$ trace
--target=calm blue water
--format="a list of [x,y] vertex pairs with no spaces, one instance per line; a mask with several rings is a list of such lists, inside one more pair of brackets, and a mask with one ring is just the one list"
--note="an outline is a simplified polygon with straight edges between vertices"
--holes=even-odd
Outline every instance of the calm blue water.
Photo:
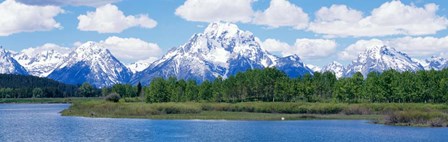
[[351,141],[429,141],[433,142],[438,141],[448,141],[448,128],[428,128],[398,127],[370,124],[364,121],[328,120],[304,121],[213,121],[191,120],[152,120],[130,119],[114,119],[71,117],[63,117],[58,113],[69,106],[65,104],[0,104],[0,141],[27,141],[31,142],[50,141],[116,141],[120,142],[129,141],[258,141]]

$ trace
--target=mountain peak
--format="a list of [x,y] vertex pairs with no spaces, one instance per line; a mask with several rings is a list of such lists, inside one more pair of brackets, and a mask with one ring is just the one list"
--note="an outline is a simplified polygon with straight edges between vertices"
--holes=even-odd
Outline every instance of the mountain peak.
[[99,58],[106,57],[110,57],[116,58],[112,56],[109,50],[105,48],[102,44],[95,42],[89,41],[85,43],[76,48],[75,48],[74,52],[70,53],[72,54],[76,53],[74,57],[79,60],[98,60]]
[[221,35],[225,33],[234,34],[235,34],[239,31],[240,31],[239,27],[235,24],[230,23],[226,22],[212,22],[214,23],[210,23],[204,31],[204,33],[208,34],[209,35]]
[[12,59],[11,53],[3,48],[0,48],[0,74],[15,74],[28,75],[28,73],[25,68],[18,63],[13,57]]
[[2,47],[0,47],[0,55],[3,55],[9,53]]
[[133,83],[141,82],[147,85],[153,77],[176,77],[179,79],[194,79],[200,82],[206,80],[210,80],[220,76],[224,78],[249,69],[258,69],[268,67],[275,67],[283,71],[292,77],[296,77],[305,74],[313,74],[310,70],[304,66],[299,57],[295,55],[288,57],[281,58],[273,55],[261,48],[259,41],[255,38],[251,32],[240,30],[237,25],[231,23],[215,22],[208,25],[204,32],[193,35],[189,41],[178,48],[171,50],[164,56],[160,59],[156,61],[149,67],[143,71],[136,74],[132,82]]
[[394,48],[389,47],[385,45],[380,45],[378,46],[372,46],[366,49],[366,52],[365,50],[364,54],[374,58],[382,58],[380,57],[384,55],[388,55],[395,56],[396,54],[400,54],[402,52],[399,52]]
[[336,61],[333,61],[333,62],[325,66],[321,69],[321,72],[331,72],[335,74],[337,78],[339,78],[343,77],[345,69],[345,67],[340,63]]
[[81,84],[85,82],[88,82],[95,86],[100,87],[105,87],[113,85],[119,83],[127,83],[131,77],[131,73],[128,68],[119,61],[101,44],[94,42],[86,42],[77,48],[69,54],[67,58],[64,59],[63,63],[59,64],[58,66],[48,77],[56,80],[70,84]]
[[394,48],[386,46],[374,46],[366,49],[363,53],[359,54],[358,58],[349,65],[346,70],[345,76],[350,76],[356,73],[356,72],[360,72],[366,77],[368,73],[373,71],[378,72],[382,72],[386,70],[393,69],[400,72],[405,71],[412,71],[423,70],[423,66],[419,63],[416,62],[410,57],[406,54],[402,52],[398,51]]
[[445,58],[433,55],[433,56],[430,57],[430,59],[426,59],[426,61],[444,61],[445,59]]
[[25,67],[29,74],[36,76],[43,77],[45,77],[53,71],[57,65],[64,61],[64,59],[68,54],[71,50],[69,48],[61,47],[57,45],[53,44],[44,44],[43,46],[32,48],[25,49],[18,53],[17,54],[13,54],[14,58],[23,66]]
[[288,58],[292,61],[300,61],[301,59],[297,54],[294,54],[292,55],[287,56],[284,58]]
[[85,51],[104,50],[105,48],[99,43],[91,41],[89,41],[81,45],[77,48],[75,49],[81,51]]
[[425,69],[428,70],[434,69],[435,70],[441,70],[447,67],[448,67],[448,60],[442,57],[437,56],[433,56],[430,58],[425,60],[424,63],[421,64],[424,65]]

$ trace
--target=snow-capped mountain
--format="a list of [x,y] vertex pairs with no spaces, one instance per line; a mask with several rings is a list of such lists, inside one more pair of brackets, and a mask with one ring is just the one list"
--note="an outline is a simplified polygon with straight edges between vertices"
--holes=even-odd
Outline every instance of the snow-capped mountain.
[[164,56],[152,64],[146,69],[134,76],[131,82],[134,84],[140,82],[144,84],[148,84],[152,78],[159,77],[176,77],[179,79],[194,79],[200,82],[206,80],[211,80],[219,76],[225,78],[236,73],[250,69],[271,67],[275,67],[285,72],[292,77],[296,77],[308,73],[313,73],[310,69],[304,66],[301,60],[296,56],[292,56],[281,58],[271,54],[260,47],[260,42],[255,38],[251,32],[240,30],[236,25],[228,23],[218,23],[212,23],[207,27],[203,33],[193,35],[187,43],[177,48],[172,49]]
[[64,60],[61,64],[59,64],[56,68],[48,77],[52,79],[66,83],[73,84],[81,84],[87,82],[97,87],[101,87],[110,86],[114,84],[121,83],[127,83],[130,79],[132,74],[131,71],[111,54],[110,51],[103,47],[101,44],[93,42],[87,42],[73,50]]
[[127,65],[127,66],[130,70],[131,71],[134,73],[140,72],[149,67],[151,64],[152,63],[158,59],[159,58],[152,57],[150,58],[145,60],[141,60],[131,64]]
[[420,63],[416,62],[406,54],[396,50],[396,49],[385,46],[376,46],[369,48],[364,52],[359,55],[357,59],[352,62],[346,69],[344,76],[349,77],[357,72],[361,72],[365,78],[369,72],[382,72],[386,70],[393,69],[400,72],[405,71],[416,71],[425,69]]
[[306,64],[306,68],[307,67],[313,71],[314,72],[319,72],[323,69],[321,67],[314,65],[310,64]]
[[424,66],[425,70],[441,70],[448,67],[448,60],[444,58],[435,56],[430,57],[432,58],[427,59],[422,63],[420,63]]
[[14,55],[14,58],[23,66],[24,66],[30,75],[41,77],[45,77],[49,75],[56,67],[59,63],[61,63],[71,50],[67,48],[63,48],[52,44],[46,44],[46,45],[36,48],[31,48],[25,49],[18,53]]
[[325,66],[321,69],[321,72],[328,72],[326,71],[333,72],[336,76],[338,78],[340,78],[344,76],[345,68],[341,63],[334,61],[333,62]]
[[12,56],[10,52],[0,47],[0,74],[15,74],[24,75],[28,75],[28,74],[25,68],[16,61]]

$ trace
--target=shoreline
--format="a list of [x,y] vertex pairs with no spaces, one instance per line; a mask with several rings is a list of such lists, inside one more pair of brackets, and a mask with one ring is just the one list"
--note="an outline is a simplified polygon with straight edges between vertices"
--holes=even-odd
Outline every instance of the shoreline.
[[[286,120],[362,120],[371,121],[368,123],[399,126],[434,127],[448,127],[445,112],[447,107],[442,104],[353,104],[331,103],[281,103],[259,102],[233,103],[235,104],[225,103],[196,103],[192,102],[180,103],[157,103],[153,104],[141,103],[128,103],[122,102],[118,103],[114,103],[103,101],[95,101],[79,102],[75,101],[70,107],[60,112],[62,116],[77,116],[95,118],[129,118],[144,119],[167,120],[234,120],[255,121],[259,120],[270,121],[281,121],[283,117]],[[396,118],[391,118],[395,113],[399,113]]]
[[[164,114],[148,116],[124,116],[102,115],[80,115],[63,112],[67,110],[67,109],[60,112],[62,116],[71,116],[91,118],[112,118],[135,119],[139,119],[162,120],[223,120],[254,121],[282,121],[305,120],[364,120],[373,122],[377,119],[383,117],[383,115],[344,115],[336,114],[332,115],[330,114],[326,115],[316,114],[282,114],[262,113],[240,112],[229,112],[209,111],[205,111],[198,114]],[[283,116],[284,120],[281,120]],[[222,115],[227,115],[223,117]]]
[[392,126],[433,127],[448,127],[448,118],[446,113],[448,109],[448,105],[444,104],[440,104],[404,103],[400,104],[394,103],[367,103],[363,104],[329,103],[302,103],[280,102],[276,103],[268,102],[219,103],[178,102],[176,103],[154,103],[152,104],[140,102],[124,102],[114,103],[105,101],[100,98],[27,98],[23,99],[0,99],[0,104],[70,104],[69,108],[65,109],[59,113],[63,116],[76,116],[94,118],[120,118],[141,119],[164,120],[230,120],[253,121],[282,121],[282,117],[285,121],[292,120],[365,120],[373,124],[380,124]]

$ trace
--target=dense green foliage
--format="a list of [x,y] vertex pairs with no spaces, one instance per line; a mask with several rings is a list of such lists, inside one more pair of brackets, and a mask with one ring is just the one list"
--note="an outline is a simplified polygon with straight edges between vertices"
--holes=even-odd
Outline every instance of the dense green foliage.
[[352,77],[337,79],[334,74],[330,72],[320,73],[317,72],[312,75],[308,75],[298,78],[290,78],[282,72],[274,68],[267,68],[260,70],[249,70],[245,72],[241,72],[226,79],[218,78],[213,81],[206,81],[199,84],[195,81],[191,80],[186,81],[173,78],[164,79],[160,78],[153,79],[149,86],[143,87],[141,93],[136,86],[126,85],[116,85],[107,91],[117,92],[123,97],[136,97],[140,93],[146,96],[146,102],[154,103],[163,102],[187,102],[191,101],[200,102],[251,102],[255,101],[272,102],[333,102],[356,103],[364,102],[383,103],[444,103],[448,102],[448,70],[437,71],[399,72],[393,70],[389,70],[382,73],[371,72],[365,79],[359,72]]
[[50,79],[31,76],[16,75],[6,74],[0,74],[0,98],[51,98],[74,97],[92,97],[99,96],[100,91],[99,91],[88,84],[84,84],[80,87],[75,85],[69,85],[58,82]]

